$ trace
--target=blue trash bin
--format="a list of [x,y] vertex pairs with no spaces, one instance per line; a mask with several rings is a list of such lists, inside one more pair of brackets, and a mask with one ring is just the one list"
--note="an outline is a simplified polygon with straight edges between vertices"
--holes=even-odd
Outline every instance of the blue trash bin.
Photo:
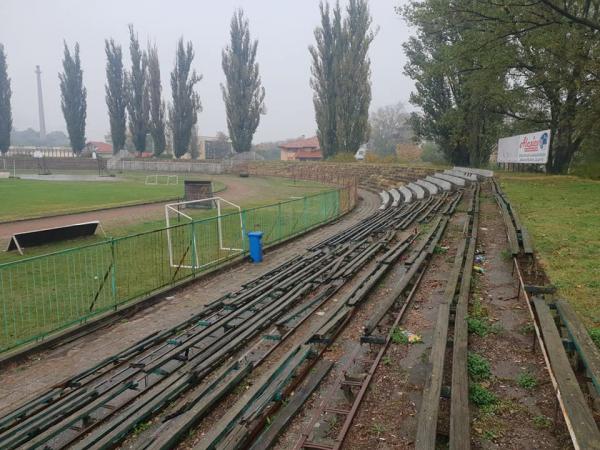
[[248,232],[250,257],[254,263],[258,263],[262,261],[263,257],[262,250],[262,244],[261,240],[264,232],[256,231],[252,232]]

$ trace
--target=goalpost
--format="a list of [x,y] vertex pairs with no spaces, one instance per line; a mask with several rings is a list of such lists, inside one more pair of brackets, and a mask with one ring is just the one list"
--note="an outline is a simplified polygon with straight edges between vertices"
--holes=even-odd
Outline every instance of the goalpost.
[[175,185],[179,185],[179,180],[178,175],[171,175],[155,174],[153,175],[147,175],[145,181],[145,185],[171,185],[171,184]]
[[215,263],[227,258],[228,256],[219,258],[202,264],[200,262],[200,252],[207,249],[199,249],[198,244],[199,238],[196,234],[196,230],[192,229],[192,234],[189,245],[193,248],[191,263],[188,264],[179,260],[174,257],[174,238],[171,233],[171,217],[183,218],[193,224],[194,219],[189,215],[180,210],[204,203],[212,204],[216,204],[217,210],[217,225],[219,250],[228,252],[237,253],[243,252],[243,248],[237,248],[233,246],[225,246],[223,233],[222,212],[222,203],[237,209],[237,214],[239,217],[240,235],[242,246],[244,239],[244,227],[241,207],[221,197],[212,197],[204,199],[179,202],[165,205],[165,216],[168,248],[169,252],[169,261],[170,267],[192,269],[198,269]]

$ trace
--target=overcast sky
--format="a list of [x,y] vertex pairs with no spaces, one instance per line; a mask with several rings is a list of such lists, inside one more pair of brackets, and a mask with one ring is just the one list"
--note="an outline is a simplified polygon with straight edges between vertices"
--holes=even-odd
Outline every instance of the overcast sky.
[[[143,44],[150,38],[158,44],[164,95],[169,101],[169,74],[173,65],[176,42],[180,36],[192,41],[196,55],[193,66],[204,77],[197,88],[204,108],[199,117],[199,134],[212,135],[221,130],[226,131],[225,112],[219,85],[225,79],[221,67],[221,50],[228,43],[231,15],[236,8],[243,7],[249,19],[252,37],[259,40],[257,57],[266,94],[267,114],[262,117],[253,142],[283,139],[316,133],[310,85],[310,63],[308,46],[314,42],[313,32],[319,21],[319,0],[9,0],[0,0],[0,42],[5,45],[13,91],[12,102],[14,127],[21,130],[30,127],[39,130],[35,73],[35,64],[41,65],[47,131],[66,130],[60,107],[58,73],[61,69],[63,38],[72,46],[77,40],[80,44],[85,84],[88,92],[87,126],[86,135],[89,140],[101,140],[109,130],[104,94],[105,74],[104,38],[112,37],[123,45],[125,67],[130,66],[127,24],[133,23]],[[373,98],[371,109],[400,101],[407,103],[413,84],[402,72],[405,61],[401,45],[411,32],[393,9],[407,0],[371,0],[370,6],[375,28],[379,26],[379,32],[371,48]]]

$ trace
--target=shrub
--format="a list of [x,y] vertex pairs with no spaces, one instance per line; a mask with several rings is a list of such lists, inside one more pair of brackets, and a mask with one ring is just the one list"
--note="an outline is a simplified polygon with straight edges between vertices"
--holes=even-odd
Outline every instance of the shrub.
[[537,381],[536,379],[531,373],[527,372],[523,372],[518,376],[517,381],[518,386],[525,389],[530,390],[534,389],[537,385]]
[[469,390],[469,398],[471,402],[481,408],[491,406],[497,403],[498,399],[492,392],[478,383],[471,383]]
[[475,353],[469,352],[467,361],[468,367],[468,371],[469,375],[473,381],[482,381],[490,378],[491,374],[489,362],[483,357]]

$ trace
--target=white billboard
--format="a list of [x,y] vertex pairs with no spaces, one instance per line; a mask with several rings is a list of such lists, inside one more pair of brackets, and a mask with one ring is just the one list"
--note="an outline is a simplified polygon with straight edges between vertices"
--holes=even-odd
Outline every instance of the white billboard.
[[550,142],[550,129],[536,132],[520,135],[499,139],[498,144],[498,163],[513,163],[536,164],[543,164],[547,162],[548,158],[548,153]]

